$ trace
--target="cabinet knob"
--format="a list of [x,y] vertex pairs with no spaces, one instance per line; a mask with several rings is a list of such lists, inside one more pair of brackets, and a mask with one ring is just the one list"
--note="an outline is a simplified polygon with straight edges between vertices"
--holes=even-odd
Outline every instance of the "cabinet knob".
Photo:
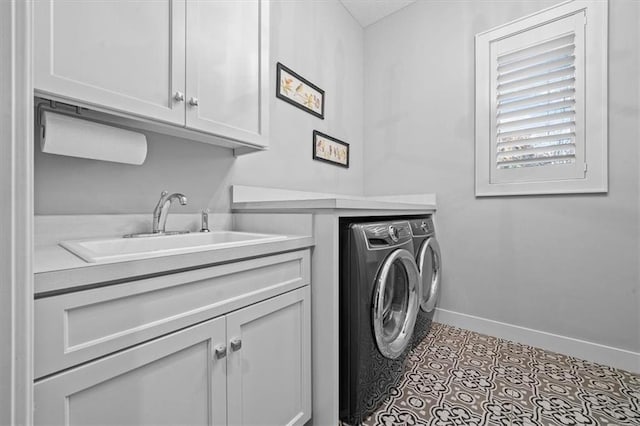
[[189,101],[189,104],[192,106],[197,106],[199,105],[199,101],[198,98],[194,97],[191,97]]
[[214,350],[215,356],[217,359],[221,359],[227,356],[227,349],[225,345],[217,345]]
[[231,350],[233,351],[237,351],[240,350],[242,346],[242,342],[240,338],[235,338],[230,341]]
[[179,102],[183,102],[185,100],[185,96],[183,92],[177,91],[176,93],[175,91],[174,99]]

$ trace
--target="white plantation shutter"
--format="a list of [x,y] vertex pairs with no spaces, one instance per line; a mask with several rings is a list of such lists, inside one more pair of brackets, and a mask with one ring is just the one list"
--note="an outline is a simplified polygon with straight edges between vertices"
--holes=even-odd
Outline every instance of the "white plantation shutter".
[[571,33],[512,53],[499,56],[497,63],[497,109],[496,113],[497,141],[497,154],[496,161],[498,169],[542,166],[552,164],[570,164],[575,162],[575,46],[574,42],[575,34]]
[[607,0],[573,0],[476,35],[476,195],[487,195],[586,192],[604,192],[607,187],[607,54]]
[[584,12],[582,12],[497,41],[491,45],[493,64],[492,74],[492,148],[493,152],[491,182],[513,182],[583,178],[585,173],[584,150],[584,110],[579,104],[584,98]]

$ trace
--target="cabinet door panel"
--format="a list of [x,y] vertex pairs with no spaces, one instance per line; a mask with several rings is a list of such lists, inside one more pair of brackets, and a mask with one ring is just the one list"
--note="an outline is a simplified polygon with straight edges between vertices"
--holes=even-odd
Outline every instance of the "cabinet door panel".
[[93,425],[173,425],[177,424],[204,425],[226,424],[226,359],[216,359],[213,353],[215,345],[225,344],[225,318],[221,317],[166,336],[35,383],[35,424]]
[[185,92],[185,0],[130,1],[126,0],[103,1],[41,0],[34,3],[35,30],[34,39],[34,83],[36,91],[45,96],[49,94],[123,112],[152,118],[173,123],[184,124],[184,103],[176,101],[173,96],[176,91]]
[[187,104],[187,127],[212,133],[225,137],[258,145],[266,145],[268,114],[269,59],[268,52],[268,0],[218,0],[214,1],[196,1],[187,3],[187,98],[198,98],[198,105]]
[[310,390],[310,319],[309,286],[302,288],[237,311],[227,316],[227,337],[230,343],[239,338],[241,342],[241,348],[234,351],[231,343],[228,363],[228,415],[229,425],[292,425],[303,424],[309,420],[311,407]]

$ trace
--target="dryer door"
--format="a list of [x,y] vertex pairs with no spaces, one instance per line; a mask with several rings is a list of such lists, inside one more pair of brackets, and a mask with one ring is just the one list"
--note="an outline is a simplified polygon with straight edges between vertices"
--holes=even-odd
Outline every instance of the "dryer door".
[[434,236],[424,241],[419,250],[417,258],[418,267],[420,272],[420,292],[421,296],[420,305],[421,309],[426,312],[431,312],[434,308],[439,295],[441,275],[441,257],[439,245]]
[[399,249],[394,251],[386,258],[379,271],[373,295],[373,325],[376,342],[379,350],[385,357],[393,359],[399,357],[411,340],[419,303],[418,287],[419,283],[419,272],[413,256],[410,252],[404,249]]

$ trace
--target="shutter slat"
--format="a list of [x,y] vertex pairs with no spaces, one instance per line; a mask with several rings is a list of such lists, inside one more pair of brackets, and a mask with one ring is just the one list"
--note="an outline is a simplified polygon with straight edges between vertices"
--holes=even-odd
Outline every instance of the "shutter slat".
[[554,159],[537,160],[514,162],[498,164],[497,167],[499,169],[513,169],[527,167],[536,167],[558,165],[575,164],[575,156],[567,156],[569,157],[552,158]]
[[511,82],[534,75],[539,75],[546,74],[553,71],[558,71],[572,66],[575,62],[575,57],[572,55],[556,58],[540,63],[534,63],[530,66],[507,73],[498,72],[498,83],[504,83]]
[[497,142],[499,143],[511,141],[517,138],[529,138],[542,137],[567,134],[575,132],[575,123],[563,123],[552,125],[507,132],[498,135]]
[[497,132],[499,136],[505,133],[520,130],[540,128],[552,126],[558,124],[565,123],[566,128],[574,122],[575,111],[570,111],[568,112],[564,112],[556,113],[524,119],[520,119],[503,123],[498,122],[497,128]]
[[502,113],[498,110],[497,118],[499,123],[504,123],[514,121],[519,118],[523,118],[537,116],[545,116],[549,114],[549,112],[560,111],[565,111],[569,108],[575,106],[575,99],[570,99],[570,100],[550,102],[546,103],[519,109],[514,111]]
[[552,83],[542,86],[538,86],[516,92],[505,94],[498,94],[497,99],[499,104],[513,101],[523,99],[531,95],[541,95],[554,93],[554,91],[574,90],[575,78],[571,78],[569,79]]
[[575,35],[572,31],[571,33],[540,43],[504,54],[498,55],[498,64],[508,64],[525,59],[530,58],[542,53],[567,45],[574,44]]
[[575,99],[575,88],[568,88],[563,90],[541,95],[528,96],[523,99],[515,101],[508,101],[498,102],[498,114],[529,108],[534,105],[545,103],[551,103],[564,100]]
[[520,139],[508,142],[498,143],[497,148],[497,152],[503,152],[514,151],[544,147],[557,146],[569,144],[575,144],[575,133],[562,134],[564,135],[537,137],[539,138]]
[[559,58],[568,56],[572,56],[575,51],[575,44],[569,44],[540,54],[525,58],[526,59],[498,65],[498,73],[503,74],[516,70],[522,69],[534,64],[542,63],[553,58]]
[[529,150],[513,151],[499,153],[496,160],[498,164],[503,163],[521,161],[525,161],[566,157],[575,155],[575,144],[567,144],[562,146],[549,148],[549,147],[538,148]]
[[573,65],[556,71],[546,72],[506,83],[501,83],[499,82],[497,90],[499,95],[506,94],[535,87],[543,86],[553,82],[571,79],[575,76],[575,68]]

